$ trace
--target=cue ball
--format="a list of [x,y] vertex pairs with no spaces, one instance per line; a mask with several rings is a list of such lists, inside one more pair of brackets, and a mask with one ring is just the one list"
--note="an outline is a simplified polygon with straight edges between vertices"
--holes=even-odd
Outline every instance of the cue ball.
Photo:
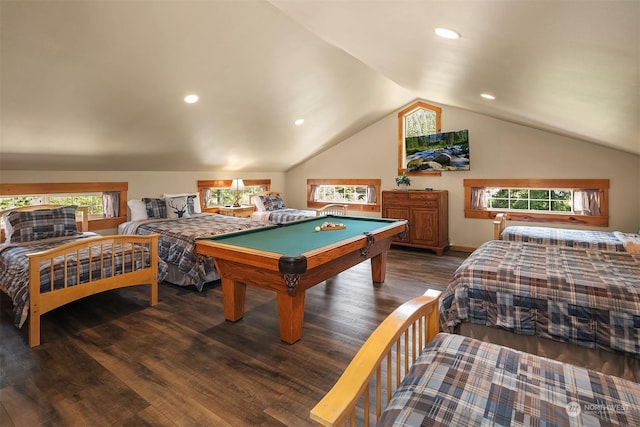
[[315,229],[315,231],[321,231],[321,227],[320,226],[316,226]]

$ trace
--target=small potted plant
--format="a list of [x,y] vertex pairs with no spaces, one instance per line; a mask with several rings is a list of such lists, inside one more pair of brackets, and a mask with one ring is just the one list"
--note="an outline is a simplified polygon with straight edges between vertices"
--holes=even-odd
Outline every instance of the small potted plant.
[[395,178],[396,183],[400,189],[406,190],[410,185],[411,182],[409,177],[405,174],[407,173],[405,171],[402,175]]

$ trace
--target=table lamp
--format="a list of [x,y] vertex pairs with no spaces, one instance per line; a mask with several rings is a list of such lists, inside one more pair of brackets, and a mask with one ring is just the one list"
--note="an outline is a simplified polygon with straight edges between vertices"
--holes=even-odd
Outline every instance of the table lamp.
[[241,192],[245,190],[245,186],[243,180],[241,179],[233,179],[232,182],[231,187],[234,192],[235,190],[235,200],[233,206],[234,207],[239,207],[241,206],[239,202],[239,201],[241,197]]

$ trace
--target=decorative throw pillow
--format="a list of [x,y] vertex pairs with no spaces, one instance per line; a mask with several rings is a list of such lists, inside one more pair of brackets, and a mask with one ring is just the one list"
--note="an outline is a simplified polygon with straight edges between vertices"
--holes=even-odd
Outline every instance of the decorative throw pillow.
[[15,211],[11,212],[5,216],[5,227],[6,241],[13,243],[32,241],[55,237],[72,236],[78,234],[76,219],[76,206],[64,206],[64,207],[48,209],[41,209],[30,211]]
[[168,194],[164,193],[163,198],[168,198],[184,196],[188,196],[188,212],[190,215],[198,213],[202,213],[199,194],[195,193],[184,193]]
[[164,199],[152,198],[143,198],[142,200],[145,204],[148,218],[167,218],[167,209],[166,204]]
[[280,195],[261,195],[256,197],[261,200],[260,201],[265,211],[271,211],[285,209],[286,207],[284,202]]
[[164,199],[166,203],[167,214],[167,218],[178,218],[189,217],[189,209],[188,202],[189,196],[180,196],[178,197],[168,197]]
[[131,221],[137,221],[144,220],[148,219],[147,211],[145,202],[141,200],[129,200],[127,203],[131,213]]

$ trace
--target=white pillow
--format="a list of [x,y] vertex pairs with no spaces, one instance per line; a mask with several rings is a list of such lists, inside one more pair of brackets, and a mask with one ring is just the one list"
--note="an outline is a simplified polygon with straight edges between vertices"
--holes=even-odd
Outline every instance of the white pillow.
[[184,196],[172,197],[165,197],[164,199],[166,203],[167,214],[167,218],[184,218],[189,217],[189,202],[188,200],[189,196],[185,195]]
[[262,200],[262,197],[258,196],[254,196],[252,199],[254,204],[256,207],[256,211],[261,212],[266,211],[265,207]]
[[129,200],[127,203],[131,213],[131,221],[137,221],[149,219],[148,218],[145,201],[140,200]]
[[169,194],[165,193],[162,198],[171,198],[176,197],[187,196],[192,200],[189,200],[189,214],[202,213],[200,199],[198,193],[183,193]]

